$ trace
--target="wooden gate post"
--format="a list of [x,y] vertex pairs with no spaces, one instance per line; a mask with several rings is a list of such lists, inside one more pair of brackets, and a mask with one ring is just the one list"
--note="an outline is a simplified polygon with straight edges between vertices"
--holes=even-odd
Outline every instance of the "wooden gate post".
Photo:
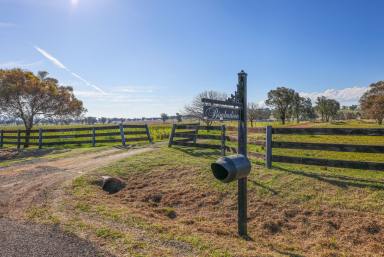
[[265,164],[267,169],[271,169],[272,165],[272,126],[267,126],[266,129],[266,137],[265,160]]
[[222,125],[221,128],[221,155],[224,156],[226,155],[226,129],[225,125]]
[[176,124],[173,124],[173,125],[169,139],[169,142],[168,147],[171,147],[173,143],[174,134],[176,129]]
[[95,147],[96,143],[96,129],[94,128],[92,128],[92,146]]
[[195,130],[195,133],[193,139],[193,143],[196,144],[197,142],[197,140],[199,128],[198,126],[199,126],[198,124]]
[[3,139],[4,135],[4,131],[2,129],[0,132],[0,148],[4,147],[3,146],[4,140]]
[[154,143],[153,142],[153,138],[152,140],[151,136],[148,124],[145,124],[146,133],[150,144]]
[[20,139],[21,134],[20,130],[17,130],[17,149],[20,149],[20,142],[21,144]]
[[123,124],[120,124],[120,133],[122,142],[122,146],[126,146],[126,141],[125,137]]
[[38,144],[39,149],[42,149],[43,143],[43,132],[42,128],[39,128],[39,131]]

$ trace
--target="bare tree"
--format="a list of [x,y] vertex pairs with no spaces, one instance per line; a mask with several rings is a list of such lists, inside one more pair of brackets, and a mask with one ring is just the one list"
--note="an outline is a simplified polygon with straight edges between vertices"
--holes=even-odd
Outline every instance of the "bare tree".
[[227,95],[225,93],[221,93],[216,91],[204,91],[195,97],[190,105],[185,106],[185,114],[192,117],[204,122],[209,127],[212,123],[212,121],[205,119],[204,118],[203,109],[204,103],[200,99],[205,98],[217,100],[225,100],[227,99]]
[[269,118],[271,114],[271,110],[267,108],[262,108],[257,105],[258,104],[253,103],[249,103],[248,106],[248,119],[251,123],[251,127],[253,127],[253,122],[257,120],[264,120]]

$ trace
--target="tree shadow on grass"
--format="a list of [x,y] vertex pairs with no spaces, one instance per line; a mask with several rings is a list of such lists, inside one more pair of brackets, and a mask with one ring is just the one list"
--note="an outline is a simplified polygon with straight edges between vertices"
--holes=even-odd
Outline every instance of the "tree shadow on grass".
[[5,149],[0,149],[0,161],[18,160],[20,159],[34,157],[41,157],[50,154],[56,150],[58,150],[54,148],[40,149],[24,149],[20,150],[8,148],[3,148]]
[[197,148],[188,147],[172,146],[172,148],[179,150],[182,152],[192,156],[197,157],[210,158],[215,157],[219,158],[221,155],[220,151],[216,150],[207,149]]
[[256,186],[260,187],[266,190],[272,194],[273,195],[278,195],[279,193],[279,192],[270,187],[267,186],[262,184],[263,183],[257,182],[258,181],[251,179],[247,179]]
[[292,170],[280,167],[274,167],[274,169],[280,170],[286,172],[297,175],[299,175],[316,179],[320,181],[325,182],[338,187],[343,188],[353,187],[362,188],[369,188],[379,190],[384,190],[384,181],[359,178],[340,175],[322,174],[310,172],[296,170]]

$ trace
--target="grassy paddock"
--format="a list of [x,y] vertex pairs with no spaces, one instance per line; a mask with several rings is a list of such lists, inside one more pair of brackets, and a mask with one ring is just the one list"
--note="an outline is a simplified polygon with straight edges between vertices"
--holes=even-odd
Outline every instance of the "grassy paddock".
[[[249,180],[249,241],[238,238],[236,224],[236,202],[237,188],[236,183],[222,184],[214,179],[210,170],[210,163],[220,155],[218,151],[176,147],[170,148],[164,147],[152,152],[128,158],[96,172],[78,177],[66,188],[67,196],[58,203],[44,205],[43,212],[30,211],[29,218],[36,221],[58,224],[67,230],[95,241],[118,256],[297,256],[384,256],[384,250],[384,174],[379,172],[295,165],[275,164],[272,170],[263,169],[262,162],[254,162]],[[101,175],[110,175],[119,177],[126,182],[127,187],[115,195],[109,195],[102,191],[98,185]]]

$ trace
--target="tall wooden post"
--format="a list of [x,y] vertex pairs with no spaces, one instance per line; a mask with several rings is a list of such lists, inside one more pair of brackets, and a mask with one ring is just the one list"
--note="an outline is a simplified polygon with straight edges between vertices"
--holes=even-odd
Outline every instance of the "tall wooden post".
[[176,126],[178,125],[174,124],[173,125],[169,139],[169,142],[168,147],[171,147],[173,143],[174,134],[176,129]]
[[96,129],[94,128],[92,128],[92,146],[95,147],[96,145]]
[[[240,116],[238,124],[238,153],[247,157],[247,74],[242,70],[238,75],[238,83],[237,88],[238,98],[240,102],[241,106],[240,111]],[[239,235],[244,237],[247,236],[247,178],[243,178],[238,180],[238,231]]]
[[17,130],[17,149],[20,149],[21,139],[20,140],[21,135],[21,131],[19,130]]
[[154,143],[153,142],[153,138],[152,140],[151,136],[148,124],[145,124],[146,133],[150,144]]
[[265,158],[265,162],[266,168],[271,169],[272,165],[272,126],[267,126],[266,129],[266,146],[265,151],[266,149]]
[[221,155],[224,156],[226,155],[226,129],[225,125],[222,125],[221,128]]
[[43,132],[42,128],[39,128],[39,131],[38,144],[39,149],[42,149],[43,141]]
[[3,146],[4,140],[3,136],[4,138],[4,132],[2,129],[0,132],[0,148],[4,147]]
[[120,133],[122,142],[122,146],[126,146],[126,141],[125,137],[123,124],[120,124],[120,128],[119,126],[120,129]]

